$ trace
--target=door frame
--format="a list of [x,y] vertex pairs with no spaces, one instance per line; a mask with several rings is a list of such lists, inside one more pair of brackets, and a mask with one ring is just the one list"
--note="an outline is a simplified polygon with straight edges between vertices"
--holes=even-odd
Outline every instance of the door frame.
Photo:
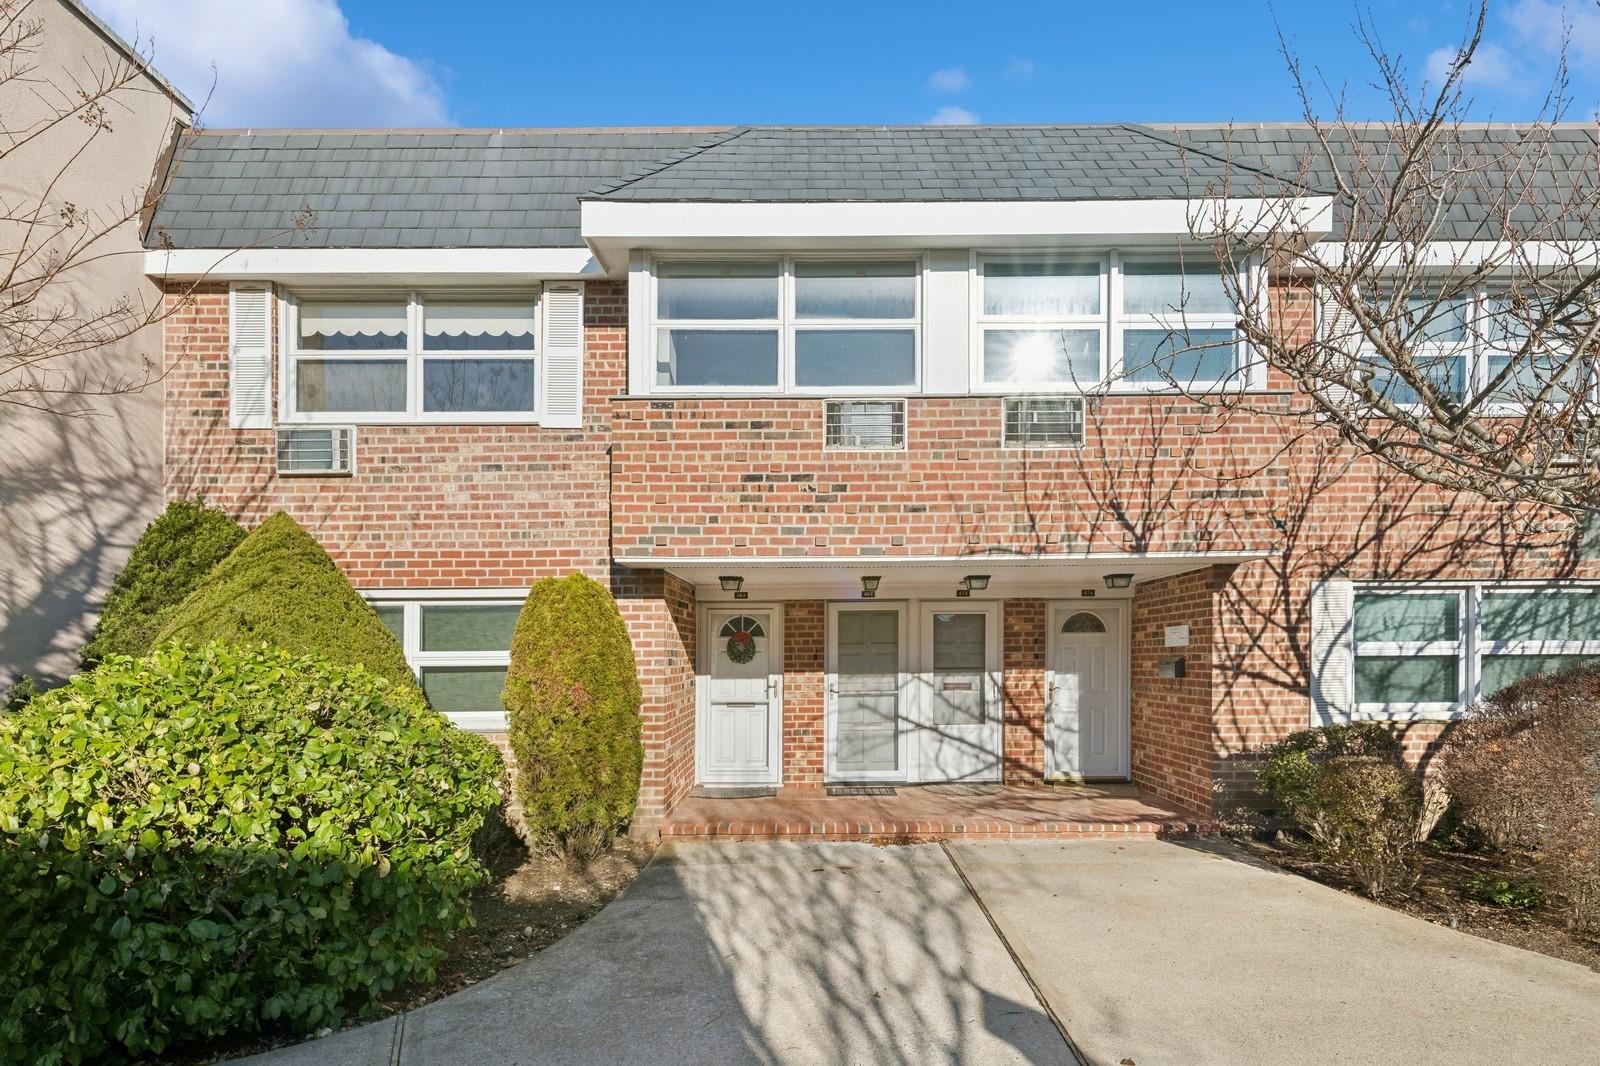
[[1059,777],[1069,780],[1085,780],[1081,775],[1059,774],[1054,765],[1054,747],[1050,740],[1050,717],[1053,712],[1058,684],[1056,673],[1059,630],[1067,618],[1076,613],[1086,611],[1104,616],[1106,612],[1116,612],[1116,621],[1107,629],[1117,637],[1116,667],[1122,678],[1120,710],[1124,727],[1122,750],[1120,754],[1120,776],[1107,778],[1096,775],[1092,780],[1130,780],[1132,735],[1131,724],[1131,625],[1132,601],[1128,599],[1112,600],[1067,600],[1050,602],[1047,609],[1044,772],[1047,780]]
[[[833,601],[828,603],[824,639],[824,782],[829,783],[907,782],[911,780],[909,761],[909,730],[905,725],[910,697],[909,624],[911,614],[905,601]],[[842,775],[837,771],[835,738],[837,718],[837,653],[838,616],[840,611],[895,611],[898,615],[899,662],[897,688],[897,762],[900,769],[893,771],[871,771]]]
[[[783,732],[784,678],[783,605],[779,603],[747,603],[746,602],[700,604],[696,620],[697,646],[695,688],[694,772],[696,784],[725,786],[748,785],[781,785],[783,778]],[[706,741],[709,730],[712,647],[715,639],[710,627],[710,617],[714,613],[767,613],[769,617],[768,746],[771,754],[769,773],[763,777],[720,778],[708,780],[705,765]]]
[[915,772],[907,779],[915,781],[929,781],[921,754],[921,741],[926,736],[925,715],[927,701],[932,699],[933,629],[930,620],[934,613],[981,614],[985,616],[985,651],[984,690],[987,708],[992,712],[995,740],[993,776],[961,778],[961,782],[990,783],[1002,781],[1004,766],[1003,658],[1000,629],[1003,623],[1003,603],[998,600],[918,600],[917,630],[918,654],[913,677],[920,682],[916,687],[916,703],[911,718],[918,731],[916,758]]

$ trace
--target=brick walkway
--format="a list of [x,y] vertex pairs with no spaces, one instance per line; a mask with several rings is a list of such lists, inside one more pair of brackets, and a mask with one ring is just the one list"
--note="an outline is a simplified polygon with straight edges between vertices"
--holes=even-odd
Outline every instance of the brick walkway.
[[1174,806],[1130,785],[1078,786],[955,786],[899,786],[894,796],[831,796],[820,790],[780,790],[777,796],[739,799],[690,797],[676,806],[660,829],[664,840],[825,840],[894,839],[898,840],[1074,838],[1169,834],[1209,830]]

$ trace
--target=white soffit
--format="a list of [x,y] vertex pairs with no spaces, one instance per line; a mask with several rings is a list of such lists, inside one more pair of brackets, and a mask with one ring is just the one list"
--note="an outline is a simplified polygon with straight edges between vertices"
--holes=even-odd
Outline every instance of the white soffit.
[[1325,237],[1332,225],[1331,197],[1290,198],[911,202],[681,202],[586,200],[581,203],[583,237],[603,263],[615,270],[630,248],[700,248],[964,247],[978,245],[1034,245],[1074,241],[1121,242],[1202,236],[1223,216],[1231,226],[1242,230],[1298,228],[1311,241]]
[[246,248],[153,250],[145,252],[144,269],[148,277],[181,279],[311,281],[393,280],[478,281],[521,279],[596,279],[605,273],[588,248]]

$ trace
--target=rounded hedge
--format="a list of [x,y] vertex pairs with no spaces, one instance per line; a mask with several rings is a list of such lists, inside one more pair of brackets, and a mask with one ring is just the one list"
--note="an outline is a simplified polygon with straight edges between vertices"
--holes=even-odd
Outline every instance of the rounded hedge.
[[354,589],[322,547],[287,514],[279,511],[251,532],[188,598],[173,612],[157,638],[197,644],[215,639],[238,644],[261,642],[295,652],[325,656],[336,662],[362,665],[404,687],[416,687],[400,643],[371,607]]
[[533,587],[518,618],[502,700],[509,718],[509,743],[517,763],[516,790],[525,823],[535,839],[578,855],[590,855],[604,847],[631,817],[638,795],[642,758],[639,712],[641,693],[628,632],[609,592],[590,578],[577,573],[561,579],[547,579]]
[[245,530],[228,515],[197,500],[175,500],[143,531],[111,588],[92,637],[82,653],[83,665],[89,667],[111,654],[144,655],[152,649],[157,635],[174,609],[199,586],[209,573],[245,538]]
[[470,921],[467,893],[484,875],[470,848],[474,834],[499,803],[503,765],[487,741],[454,728],[415,693],[362,669],[272,649],[164,645],[144,660],[116,656],[0,721],[0,1062],[73,1062],[156,1055],[180,1041],[282,1026],[301,1032],[338,1023],[347,1011],[364,1009],[398,982],[430,976],[446,936]]

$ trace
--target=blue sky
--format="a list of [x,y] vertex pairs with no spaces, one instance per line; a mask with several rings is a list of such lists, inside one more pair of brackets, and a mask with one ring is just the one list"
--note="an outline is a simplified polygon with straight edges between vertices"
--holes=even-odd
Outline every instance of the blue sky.
[[[695,2],[532,3],[503,0],[441,4],[433,0],[88,0],[116,29],[153,47],[157,67],[195,98],[209,97],[204,120],[211,126],[377,125],[553,126],[710,123],[847,123],[1287,120],[1301,117],[1265,0],[971,3],[814,0],[806,4]],[[1600,8],[1591,0],[1503,0],[1492,4],[1487,44],[1469,73],[1477,118],[1528,119],[1537,114],[1554,70],[1556,46],[1570,32],[1572,118],[1589,118],[1600,103]],[[1277,18],[1307,67],[1348,88],[1354,114],[1381,118],[1381,101],[1370,88],[1374,69],[1352,33],[1355,5],[1287,2],[1277,4]],[[1460,39],[1474,4],[1372,0],[1363,7],[1418,81],[1436,73]]]

